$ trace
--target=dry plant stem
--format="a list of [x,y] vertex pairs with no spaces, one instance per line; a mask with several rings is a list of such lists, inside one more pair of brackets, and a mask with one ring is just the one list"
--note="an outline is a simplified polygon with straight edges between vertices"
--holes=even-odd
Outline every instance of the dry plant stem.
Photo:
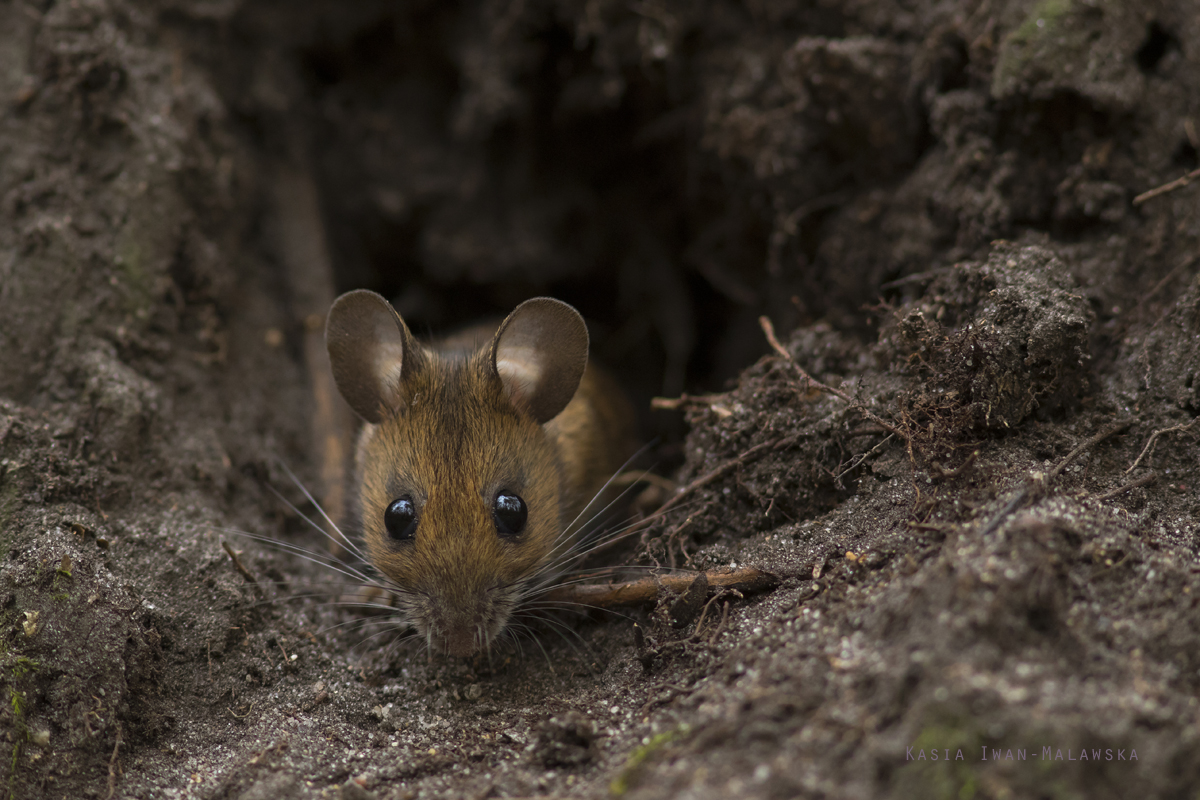
[[117,773],[117,761],[120,747],[123,742],[122,730],[120,725],[117,725],[116,739],[110,760],[108,770],[108,786],[107,800],[112,800],[115,793]]
[[1134,419],[1128,419],[1113,424],[1079,445],[1058,463],[1047,475],[1046,480],[1047,484],[1056,478],[1080,455],[1106,439],[1130,427],[1133,423]]
[[241,562],[236,552],[229,546],[227,542],[222,541],[222,547],[229,556],[238,572],[258,588],[259,584],[256,578]]
[[1178,425],[1165,429],[1156,430],[1151,435],[1143,449],[1137,458],[1133,463],[1125,472],[1126,475],[1133,471],[1150,452],[1159,436],[1170,433],[1187,431],[1200,420],[1200,416],[1188,423]]
[[699,617],[692,635],[692,639],[698,639],[709,610],[713,603],[722,598],[723,594],[719,592],[711,597],[704,606]]
[[1080,455],[1111,436],[1126,429],[1132,425],[1134,420],[1128,419],[1113,424],[1077,446],[1045,475],[1031,474],[1022,488],[1001,510],[984,529],[983,535],[987,536],[995,532],[1011,514],[1023,506],[1029,501],[1043,494],[1054,480]]
[[1183,260],[1168,272],[1153,288],[1140,298],[1135,309],[1136,310],[1144,306],[1147,302],[1185,270],[1189,267],[1196,261],[1198,256],[1193,255]]
[[801,367],[777,339],[774,331],[773,324],[767,316],[761,316],[758,321],[770,345],[776,352],[796,369],[810,386],[818,390],[834,395],[886,430],[906,441],[910,441],[910,435],[873,413],[861,403],[839,389],[827,385],[815,379]]
[[655,397],[651,399],[651,410],[678,410],[689,405],[711,405],[728,399],[726,395],[719,394],[715,395],[694,395],[682,394],[677,398]]
[[1158,473],[1152,472],[1132,481],[1109,491],[1097,497],[1097,500],[1104,501],[1111,499],[1131,490],[1154,482],[1158,477]]
[[1187,185],[1193,180],[1200,177],[1200,169],[1196,169],[1179,178],[1138,195],[1132,201],[1133,205],[1137,206],[1157,196],[1174,191]]
[[[603,609],[648,605],[656,602],[664,588],[678,593],[686,590],[696,577],[696,573],[680,573],[608,585],[578,585],[558,587],[547,593],[545,598],[548,602],[580,605]],[[767,591],[778,585],[780,579],[773,574],[751,567],[745,567],[732,570],[710,570],[704,573],[709,582],[710,590],[736,590],[743,593]]]
[[847,468],[832,477],[836,481],[840,481],[841,478],[857,467],[870,456],[876,452],[892,439],[895,434],[891,433],[870,450],[862,453],[855,457]]
[[938,473],[937,477],[942,480],[953,478],[957,477],[973,465],[979,454],[979,450],[974,450],[960,466],[949,470],[942,469],[939,465],[934,465]]
[[720,621],[714,630],[708,641],[708,645],[710,646],[714,645],[717,638],[725,628],[728,621],[728,616],[730,604],[727,600],[723,605],[722,616]]

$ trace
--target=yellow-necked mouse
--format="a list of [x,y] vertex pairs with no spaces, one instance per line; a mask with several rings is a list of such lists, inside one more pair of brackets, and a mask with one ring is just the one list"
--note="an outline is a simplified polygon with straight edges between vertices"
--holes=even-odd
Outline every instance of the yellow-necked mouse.
[[588,362],[589,335],[580,314],[569,305],[547,297],[524,301],[495,329],[475,329],[427,347],[417,342],[390,303],[378,294],[360,289],[340,296],[330,309],[325,338],[338,391],[366,422],[356,448],[356,497],[367,559],[393,584],[401,611],[434,650],[461,657],[488,648],[531,588],[554,578],[569,562],[565,556],[581,535],[587,518],[605,505],[601,500],[588,506],[635,448],[632,408],[614,382]]

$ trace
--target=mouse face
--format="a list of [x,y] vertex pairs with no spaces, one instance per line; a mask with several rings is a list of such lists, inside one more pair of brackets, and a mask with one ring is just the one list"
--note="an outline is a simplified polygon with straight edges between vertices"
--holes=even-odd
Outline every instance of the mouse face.
[[587,335],[581,317],[567,305],[544,298],[526,302],[505,320],[490,342],[470,353],[441,354],[418,345],[387,301],[371,292],[353,292],[338,299],[330,313],[326,336],[335,378],[344,397],[368,423],[358,444],[358,499],[367,557],[396,587],[400,610],[434,650],[461,657],[487,648],[504,628],[525,587],[563,548],[563,469],[560,451],[543,426],[569,403],[586,367]]

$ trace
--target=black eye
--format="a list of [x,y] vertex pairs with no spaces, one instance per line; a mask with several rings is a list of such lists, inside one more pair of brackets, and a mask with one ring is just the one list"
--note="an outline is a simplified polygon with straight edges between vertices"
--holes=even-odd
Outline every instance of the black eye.
[[415,538],[417,523],[417,513],[412,498],[406,495],[393,501],[386,509],[384,513],[384,523],[390,537],[397,541],[407,541]]
[[495,498],[493,509],[495,523],[498,533],[502,536],[514,536],[518,534],[525,528],[528,512],[525,502],[517,495],[503,490]]

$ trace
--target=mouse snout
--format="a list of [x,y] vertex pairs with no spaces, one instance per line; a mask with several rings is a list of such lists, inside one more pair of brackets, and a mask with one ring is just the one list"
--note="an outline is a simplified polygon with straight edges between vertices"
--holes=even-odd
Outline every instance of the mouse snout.
[[435,645],[444,654],[456,657],[467,657],[482,649],[481,633],[476,626],[460,624],[453,624],[448,626],[439,627],[440,637],[436,631],[433,636]]
[[488,648],[506,624],[509,615],[503,603],[497,603],[492,592],[472,593],[468,596],[445,600],[428,616],[428,637],[433,649],[451,656],[469,656]]

